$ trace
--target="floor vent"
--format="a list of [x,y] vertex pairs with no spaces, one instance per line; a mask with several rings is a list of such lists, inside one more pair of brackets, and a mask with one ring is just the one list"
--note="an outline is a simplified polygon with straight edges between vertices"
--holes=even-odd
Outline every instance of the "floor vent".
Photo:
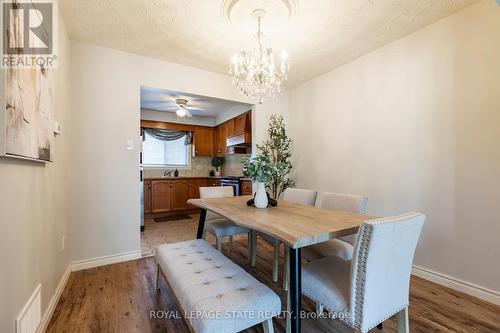
[[41,284],[39,284],[24,307],[20,314],[16,320],[16,333],[34,333],[36,332],[41,321]]

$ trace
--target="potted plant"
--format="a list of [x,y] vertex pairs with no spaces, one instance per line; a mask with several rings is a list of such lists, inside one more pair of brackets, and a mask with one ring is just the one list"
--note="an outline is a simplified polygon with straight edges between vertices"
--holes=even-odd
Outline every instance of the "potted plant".
[[213,157],[211,161],[211,165],[216,169],[215,172],[215,176],[220,177],[221,175],[221,171],[220,173],[219,166],[220,168],[223,162],[223,158],[221,157]]
[[261,145],[257,145],[258,152],[254,159],[245,159],[243,163],[243,172],[245,176],[251,178],[257,182],[257,193],[255,199],[255,204],[257,207],[257,196],[264,198],[267,206],[267,196],[266,189],[270,192],[271,199],[277,200],[282,192],[288,188],[294,186],[294,182],[290,177],[290,173],[292,168],[291,157],[291,145],[292,141],[287,135],[283,116],[279,115],[271,115],[268,132],[269,138]]
[[263,152],[262,152],[253,158],[245,158],[243,162],[243,174],[248,177],[257,182],[257,189],[254,200],[254,203],[257,208],[266,208],[268,205],[268,200],[266,188],[266,184],[271,179],[273,166],[271,162],[270,156]]

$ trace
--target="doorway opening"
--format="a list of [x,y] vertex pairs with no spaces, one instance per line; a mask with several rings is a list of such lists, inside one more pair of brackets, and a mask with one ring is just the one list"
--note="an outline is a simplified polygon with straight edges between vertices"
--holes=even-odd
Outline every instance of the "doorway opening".
[[[243,177],[242,160],[252,154],[252,104],[244,103],[160,88],[141,86],[141,118],[140,122],[142,143],[141,156],[141,248],[143,257],[153,255],[157,246],[166,243],[172,243],[195,238],[199,213],[199,209],[186,203],[190,199],[199,198],[199,187],[232,186],[234,195],[251,194],[251,185],[244,183],[250,181]],[[215,243],[215,239],[208,236],[207,241]]]

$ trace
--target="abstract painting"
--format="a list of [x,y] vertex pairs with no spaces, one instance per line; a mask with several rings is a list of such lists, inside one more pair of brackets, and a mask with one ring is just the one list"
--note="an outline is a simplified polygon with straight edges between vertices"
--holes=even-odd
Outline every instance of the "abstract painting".
[[48,70],[38,66],[34,68],[7,68],[5,78],[5,156],[18,157],[46,161],[52,161],[54,135],[53,134],[53,93],[52,82]]

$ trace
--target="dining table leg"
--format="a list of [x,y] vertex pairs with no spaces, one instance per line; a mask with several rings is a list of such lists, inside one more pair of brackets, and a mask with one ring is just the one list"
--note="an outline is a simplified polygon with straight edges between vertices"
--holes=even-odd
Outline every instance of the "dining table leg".
[[289,268],[290,272],[289,281],[289,294],[290,308],[291,330],[292,333],[297,333],[301,332],[301,321],[300,317],[301,301],[301,249],[299,248],[295,249],[290,247],[289,250]]
[[198,228],[197,233],[197,239],[202,239],[204,230],[206,216],[207,210],[205,209],[201,209],[199,220]]

